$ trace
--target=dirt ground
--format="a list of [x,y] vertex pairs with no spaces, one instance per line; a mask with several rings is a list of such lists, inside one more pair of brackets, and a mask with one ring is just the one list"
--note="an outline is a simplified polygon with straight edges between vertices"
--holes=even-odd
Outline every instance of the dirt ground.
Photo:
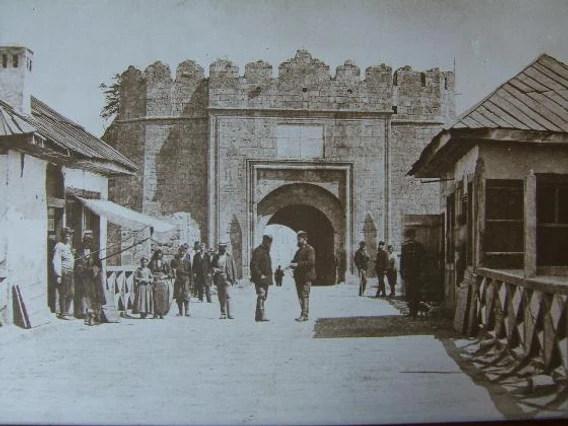
[[87,327],[80,321],[58,321],[32,330],[0,329],[0,396],[1,400],[0,423],[198,424],[362,424],[489,420],[499,420],[515,416],[497,407],[491,393],[465,373],[448,351],[442,340],[452,334],[444,325],[420,320],[411,323],[385,300],[357,296],[357,285],[344,285],[312,288],[310,321],[301,324],[293,320],[299,313],[293,282],[285,281],[283,288],[270,287],[266,310],[271,322],[259,323],[254,322],[255,292],[251,286],[234,290],[235,320],[219,320],[218,303],[192,303],[192,318],[175,317],[173,311],[163,320],[122,319],[119,323]]

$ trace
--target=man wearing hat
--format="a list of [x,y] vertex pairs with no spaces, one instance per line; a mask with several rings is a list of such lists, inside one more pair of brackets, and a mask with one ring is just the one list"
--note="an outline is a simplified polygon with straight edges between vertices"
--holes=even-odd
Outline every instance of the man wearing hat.
[[388,254],[385,249],[385,242],[380,240],[378,246],[375,264],[375,269],[378,279],[378,288],[377,292],[376,297],[386,297],[385,279],[385,275],[389,267],[389,258]]
[[86,308],[85,324],[92,326],[97,322],[102,322],[102,306],[106,301],[101,275],[101,264],[94,240],[93,233],[91,230],[85,230],[82,242],[82,246],[78,252],[78,256],[75,260],[75,281],[76,287],[75,292],[80,294],[82,301],[84,300]]
[[270,252],[271,244],[272,246],[273,237],[269,235],[264,235],[262,242],[258,247],[253,250],[250,264],[251,280],[255,285],[257,299],[255,317],[255,321],[270,321],[266,318],[265,311],[265,302],[267,297],[269,285],[273,285],[273,275]]
[[354,262],[357,268],[360,279],[359,292],[359,296],[363,296],[366,288],[367,280],[367,271],[370,258],[366,250],[366,244],[364,240],[359,243],[359,248],[356,252],[354,258]]
[[299,248],[295,254],[291,264],[289,266],[293,271],[301,312],[300,316],[295,320],[300,322],[308,321],[309,317],[309,296],[311,284],[316,277],[315,262],[315,249],[308,244],[308,234],[304,231],[297,232],[297,244]]
[[59,297],[60,310],[59,314],[61,319],[70,319],[70,310],[74,295],[74,257],[71,244],[71,240],[73,232],[70,228],[66,227],[62,229],[62,240],[56,244],[54,249],[53,264],[54,273],[56,278],[56,287]]
[[211,261],[211,270],[213,277],[214,284],[216,284],[221,314],[220,319],[234,319],[231,310],[231,288],[236,280],[236,268],[232,256],[226,252],[227,243],[221,241],[218,245],[218,251],[213,257]]
[[210,268],[210,256],[204,243],[201,243],[198,252],[193,257],[192,266],[194,277],[194,284],[197,288],[198,299],[203,303],[204,295],[208,303],[211,303],[211,294],[208,276]]
[[424,257],[424,250],[423,245],[415,240],[416,232],[414,229],[410,229],[405,232],[405,240],[401,249],[400,272],[401,276],[404,281],[405,289],[405,297],[408,304],[410,318],[417,318],[418,306],[420,299],[420,283]]
[[183,245],[178,248],[178,253],[171,262],[171,266],[174,271],[175,276],[174,285],[174,298],[176,301],[178,308],[178,316],[183,316],[185,307],[185,316],[190,317],[190,299],[193,275],[192,272],[192,266],[189,258],[187,255],[187,248]]

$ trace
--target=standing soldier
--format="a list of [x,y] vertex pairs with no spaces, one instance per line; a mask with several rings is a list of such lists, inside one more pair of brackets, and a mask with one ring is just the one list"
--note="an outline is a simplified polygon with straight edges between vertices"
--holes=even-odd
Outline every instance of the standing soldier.
[[390,293],[388,297],[395,297],[395,289],[397,282],[397,275],[398,273],[396,265],[396,255],[394,252],[394,246],[389,244],[387,247],[388,257],[388,267],[386,273],[390,289]]
[[193,262],[194,284],[197,288],[199,300],[202,302],[205,294],[207,302],[211,304],[211,297],[210,284],[208,279],[210,258],[206,249],[206,245],[202,243],[200,246],[199,250],[193,257]]
[[366,244],[364,240],[359,243],[359,248],[356,252],[354,258],[354,262],[357,268],[360,279],[359,292],[359,296],[363,296],[365,292],[367,281],[367,273],[368,265],[370,258],[366,250]]
[[400,270],[401,276],[404,281],[405,287],[405,295],[409,310],[409,315],[412,319],[417,317],[418,306],[420,297],[420,283],[422,267],[424,255],[424,248],[419,242],[415,241],[415,237],[416,233],[414,229],[409,229],[405,234],[406,238],[402,246],[401,253]]
[[315,249],[308,244],[308,234],[302,230],[297,233],[297,244],[299,248],[296,252],[291,264],[289,266],[293,271],[299,301],[301,309],[301,315],[294,320],[301,322],[308,321],[309,317],[309,296],[311,284],[316,277],[315,264]]
[[284,275],[285,274],[281,267],[281,265],[278,265],[278,266],[275,272],[274,271],[274,276],[276,284],[277,287],[281,287]]
[[253,250],[250,264],[251,280],[255,285],[257,299],[255,317],[255,321],[269,321],[265,315],[265,302],[267,298],[269,285],[272,285],[272,280],[273,274],[270,253],[273,237],[269,235],[264,235],[262,242],[258,247]]
[[388,253],[384,250],[385,242],[381,240],[378,245],[377,254],[375,264],[375,269],[378,279],[378,288],[377,292],[376,297],[386,297],[385,276],[389,266],[388,258],[389,259]]
[[183,316],[185,307],[185,316],[190,317],[190,299],[193,275],[192,277],[192,266],[190,260],[187,255],[187,248],[183,245],[178,249],[178,253],[171,262],[171,266],[175,273],[174,288],[174,295],[178,308],[178,316]]
[[234,319],[231,312],[231,288],[235,282],[236,278],[236,268],[232,256],[226,252],[227,243],[222,242],[218,244],[218,252],[213,257],[211,261],[211,271],[213,275],[214,284],[216,284],[221,314],[220,319]]
[[62,229],[62,241],[58,242],[54,248],[53,267],[56,279],[56,288],[59,296],[60,310],[60,318],[66,320],[70,319],[70,310],[74,295],[74,256],[72,251],[71,240],[73,231],[68,227]]

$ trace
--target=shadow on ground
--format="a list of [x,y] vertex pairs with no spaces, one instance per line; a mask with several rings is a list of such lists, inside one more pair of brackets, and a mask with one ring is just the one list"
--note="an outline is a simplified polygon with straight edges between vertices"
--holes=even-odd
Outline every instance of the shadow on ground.
[[363,337],[386,337],[420,335],[432,335],[437,338],[451,338],[460,336],[453,329],[451,321],[443,319],[419,318],[413,320],[400,315],[392,315],[388,316],[370,316],[327,318],[321,318],[316,321],[314,338],[340,338]]

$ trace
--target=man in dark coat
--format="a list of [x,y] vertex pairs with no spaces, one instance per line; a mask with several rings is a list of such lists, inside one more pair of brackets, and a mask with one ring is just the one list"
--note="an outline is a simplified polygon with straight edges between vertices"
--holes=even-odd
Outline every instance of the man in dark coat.
[[401,252],[400,269],[400,273],[405,285],[405,294],[409,310],[409,315],[412,319],[417,317],[418,306],[420,299],[421,274],[423,265],[424,255],[424,246],[415,240],[416,233],[414,229],[409,229],[405,234],[406,238],[402,246]]
[[187,255],[187,248],[183,245],[178,249],[178,253],[171,262],[171,266],[174,271],[175,276],[174,285],[174,298],[176,301],[178,308],[178,316],[183,316],[185,307],[185,316],[190,317],[190,300],[193,277],[192,266],[189,258]]
[[289,267],[294,271],[293,273],[296,285],[297,292],[302,314],[295,320],[301,322],[309,320],[309,296],[311,284],[316,277],[315,262],[315,249],[308,244],[308,234],[302,230],[297,233],[298,249]]
[[91,326],[98,322],[102,322],[102,306],[106,301],[101,275],[100,275],[102,267],[91,230],[85,230],[83,237],[82,246],[78,251],[75,261],[75,280],[77,291],[81,296],[81,302],[84,302],[86,307],[85,320],[85,324]]
[[277,288],[282,286],[283,278],[285,274],[281,267],[281,265],[278,265],[278,266],[274,273],[274,276]]
[[231,289],[237,279],[236,268],[232,256],[226,252],[227,243],[222,242],[218,244],[218,251],[212,258],[210,267],[214,282],[216,286],[220,305],[221,314],[220,319],[234,319],[231,312]]
[[366,250],[366,244],[364,240],[359,243],[359,248],[356,252],[354,258],[354,262],[357,268],[360,279],[359,292],[359,296],[363,296],[366,288],[367,280],[367,272],[369,261],[370,259]]
[[388,253],[384,249],[385,245],[385,241],[380,241],[378,246],[375,264],[375,269],[378,279],[378,288],[376,296],[377,298],[382,296],[386,297],[385,279],[385,275],[389,267],[389,257]]
[[193,257],[193,264],[192,262],[194,276],[195,278],[194,282],[197,288],[198,297],[200,301],[204,301],[204,294],[208,303],[212,303],[211,298],[210,284],[208,279],[210,259],[209,255],[206,248],[206,245],[202,243]]
[[255,285],[257,299],[255,317],[255,321],[269,321],[265,314],[265,302],[267,298],[269,285],[273,283],[272,278],[273,276],[270,251],[273,239],[271,235],[264,235],[262,242],[258,247],[253,250],[250,264],[251,280]]

